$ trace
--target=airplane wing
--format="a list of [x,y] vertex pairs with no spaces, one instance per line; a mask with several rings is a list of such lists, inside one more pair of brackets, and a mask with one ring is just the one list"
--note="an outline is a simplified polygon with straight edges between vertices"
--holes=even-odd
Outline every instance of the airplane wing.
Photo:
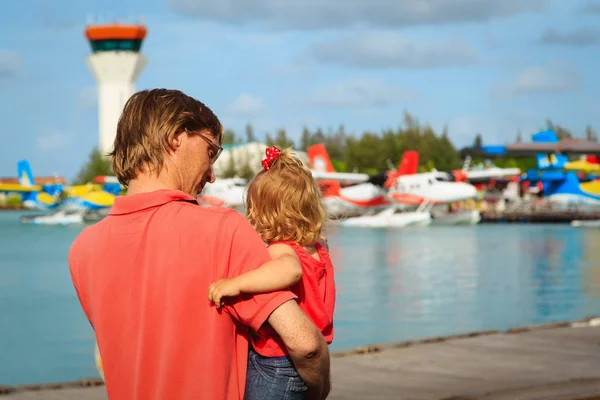
[[347,182],[352,183],[362,183],[367,182],[370,178],[368,174],[356,173],[347,173],[331,172],[319,171],[311,170],[314,179],[319,180],[330,180]]
[[467,171],[467,179],[474,179],[491,178],[513,176],[522,174],[519,168],[491,168],[489,169],[471,171]]
[[564,167],[567,170],[582,171],[587,173],[600,171],[600,164],[595,164],[579,160],[581,161],[575,161],[566,163]]
[[0,184],[0,192],[39,192],[41,189],[41,187],[36,185],[37,186],[27,186],[19,184]]

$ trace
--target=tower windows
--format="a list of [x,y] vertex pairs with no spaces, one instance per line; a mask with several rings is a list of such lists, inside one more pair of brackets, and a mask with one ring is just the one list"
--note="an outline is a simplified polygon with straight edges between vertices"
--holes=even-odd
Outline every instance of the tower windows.
[[112,51],[130,51],[139,52],[141,48],[142,40],[122,39],[108,39],[104,40],[95,40],[89,41],[93,52]]

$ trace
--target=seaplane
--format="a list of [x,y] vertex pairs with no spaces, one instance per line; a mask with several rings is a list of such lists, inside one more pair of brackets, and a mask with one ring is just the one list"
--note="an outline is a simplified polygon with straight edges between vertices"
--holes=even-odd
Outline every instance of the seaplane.
[[391,205],[385,209],[373,215],[365,215],[343,219],[339,223],[340,226],[375,228],[395,228],[411,226],[427,226],[431,224],[433,220],[431,213],[427,209],[427,203],[425,202],[415,210],[411,211],[406,208],[396,204]]
[[50,210],[57,208],[61,204],[60,191],[55,188],[62,185],[60,183],[56,184],[37,185],[35,181],[28,160],[21,160],[17,162],[17,176],[18,183],[0,183],[0,193],[20,195],[24,207],[29,209]]
[[593,166],[597,159],[591,155],[587,156],[585,161],[581,160],[570,162],[568,158],[564,153],[583,153],[591,149],[595,154],[600,153],[600,145],[576,139],[566,139],[560,142],[554,130],[547,130],[532,135],[533,143],[529,144],[525,143],[503,146],[484,146],[483,150],[489,154],[500,155],[510,153],[535,154],[537,165],[537,170],[529,170],[521,180],[533,186],[540,185],[543,196],[550,203],[561,206],[579,205],[600,207],[600,182],[595,175],[590,173],[597,168]]
[[43,214],[33,215],[29,214],[21,217],[20,221],[27,224],[64,225],[86,222],[94,222],[103,218],[113,204],[115,196],[121,192],[122,188],[115,177],[96,177],[93,182],[83,185],[66,186],[64,180],[47,178],[38,179],[42,184],[36,184],[30,164],[27,160],[19,160],[17,164],[17,177],[18,183],[6,183],[0,184],[0,193],[15,193],[21,196],[23,206],[28,209],[43,210]]
[[[386,173],[379,174],[378,176],[372,177],[367,174],[357,173],[344,173],[336,172],[332,164],[324,144],[316,144],[307,148],[307,152],[309,163],[313,177],[317,180],[321,187],[325,205],[330,216],[335,218],[362,215],[366,212],[373,212],[382,210],[390,206],[392,202],[387,196],[387,189],[383,187],[386,182],[391,181]],[[416,164],[404,165],[401,161],[400,173],[393,172],[394,177],[398,174],[416,172],[418,160]]]
[[473,199],[477,196],[477,189],[473,185],[464,182],[446,181],[438,179],[439,174],[434,172],[400,176],[396,179],[388,194],[395,204],[416,207],[418,211],[430,213],[432,217],[432,224],[437,225],[476,224],[482,219],[477,210],[456,210],[452,208],[451,204]]
[[455,181],[465,181],[474,185],[486,184],[492,181],[500,179],[510,179],[521,175],[521,170],[518,168],[500,168],[493,164],[490,160],[486,160],[484,163],[473,166],[470,165],[472,160],[470,156],[466,156],[462,169],[451,171]]
[[197,199],[200,205],[207,207],[223,207],[241,210],[244,208],[246,188],[248,183],[246,179],[234,177],[236,178],[220,179],[215,180],[215,182],[206,184],[202,192]]
[[21,194],[24,208],[42,210],[73,210],[86,209],[97,210],[111,207],[114,202],[114,198],[121,190],[120,184],[113,182],[117,177],[97,177],[98,182],[81,185],[67,186],[62,181],[50,182],[48,178],[45,179],[46,183],[36,186],[30,163],[26,160],[20,160],[17,164],[18,184],[0,184],[0,192]]
[[365,215],[344,220],[340,225],[351,226],[378,227],[396,227],[438,225],[477,224],[481,219],[479,212],[475,210],[465,211],[457,211],[447,208],[450,204],[475,198],[477,194],[476,188],[468,183],[439,180],[439,173],[431,172],[397,176],[387,194],[392,203],[388,207],[374,215]]
[[67,225],[83,223],[84,221],[84,216],[88,210],[84,208],[70,210],[62,208],[55,212],[47,214],[31,215],[22,215],[20,218],[20,222],[25,224],[42,225]]
[[[436,224],[478,223],[480,218],[478,212],[445,213],[434,210],[435,206],[471,199],[477,195],[476,187],[467,183],[451,181],[448,174],[435,171],[424,173],[417,173],[419,156],[416,151],[405,151],[397,170],[393,169],[367,178],[367,182],[341,187],[340,180],[331,180],[339,177],[335,171],[323,145],[314,145],[307,149],[311,168],[324,167],[329,179],[327,182],[320,182],[324,188],[324,200],[330,216],[347,218],[340,225],[356,225],[373,226],[385,225],[392,226],[425,225],[432,222],[432,215]],[[354,179],[359,183],[365,178],[358,174],[344,174],[344,179]],[[415,211],[406,211],[411,207],[416,207]],[[314,161],[320,158],[319,165]],[[322,175],[312,174],[317,177]]]

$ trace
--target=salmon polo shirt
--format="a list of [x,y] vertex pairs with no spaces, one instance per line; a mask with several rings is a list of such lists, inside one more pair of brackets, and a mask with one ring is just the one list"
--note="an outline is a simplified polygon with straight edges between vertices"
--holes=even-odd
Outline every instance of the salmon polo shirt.
[[194,198],[180,191],[159,190],[152,192],[117,197],[109,215],[101,221],[85,229],[73,243],[69,253],[69,267],[73,283],[85,314],[94,329],[103,364],[108,397],[112,400],[148,400],[243,399],[245,387],[249,329],[257,331],[278,306],[297,297],[288,290],[233,299],[220,311],[207,298],[208,286],[218,279],[235,276],[256,268],[270,260],[267,250],[259,236],[241,214],[233,210],[200,207]]

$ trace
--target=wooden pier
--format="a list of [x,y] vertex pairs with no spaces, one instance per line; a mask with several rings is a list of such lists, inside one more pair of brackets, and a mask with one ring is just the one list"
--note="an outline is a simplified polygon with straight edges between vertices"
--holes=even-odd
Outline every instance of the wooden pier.
[[593,220],[600,220],[600,212],[588,211],[567,210],[563,211],[540,210],[534,211],[520,211],[514,211],[496,212],[494,211],[481,213],[481,223],[557,223],[568,224],[575,220],[580,220],[584,221]]
[[[367,400],[371,399],[392,400],[585,400],[600,399],[600,320],[592,319],[585,321],[520,328],[505,333],[487,332],[367,347],[332,354],[333,390],[328,398],[332,400]],[[60,399],[65,400],[106,400],[104,387],[81,387],[99,384],[97,380],[48,387],[0,387],[0,400]]]

